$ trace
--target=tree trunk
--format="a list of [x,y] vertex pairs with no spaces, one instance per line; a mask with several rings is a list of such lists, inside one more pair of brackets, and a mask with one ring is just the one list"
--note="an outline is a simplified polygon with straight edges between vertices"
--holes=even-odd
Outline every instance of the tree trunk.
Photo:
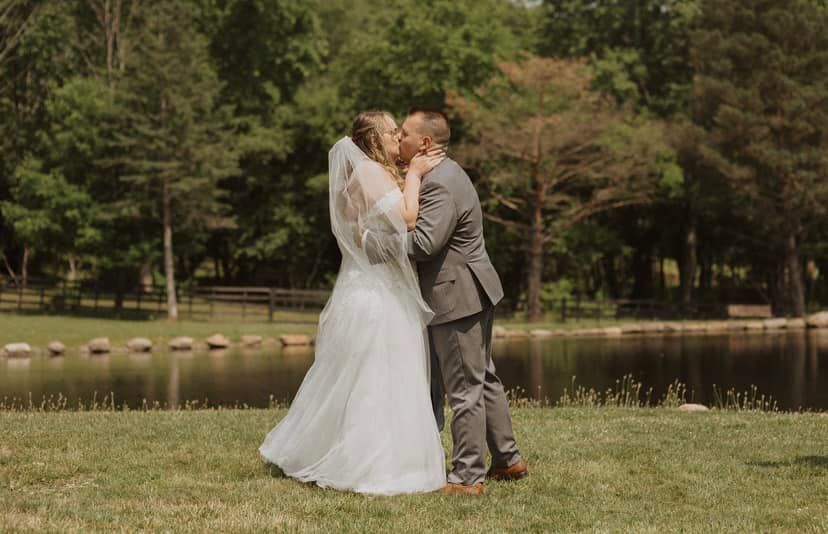
[[535,321],[540,319],[542,315],[540,294],[541,292],[543,265],[543,236],[542,229],[538,229],[533,219],[529,252],[528,285],[527,295],[528,313],[528,320]]
[[709,296],[710,290],[712,289],[713,277],[713,262],[712,257],[703,252],[700,263],[701,263],[699,286],[703,290],[704,294]]
[[686,307],[691,303],[693,294],[693,289],[696,276],[697,266],[697,255],[696,251],[697,243],[697,233],[695,221],[689,224],[684,237],[682,245],[682,260],[680,266],[681,303]]
[[538,96],[538,112],[536,112],[533,136],[534,158],[532,169],[532,185],[533,189],[531,206],[532,212],[530,227],[530,242],[528,256],[527,316],[530,321],[537,321],[542,317],[541,301],[541,291],[543,271],[543,252],[544,238],[543,209],[545,198],[545,185],[540,172],[540,166],[543,155],[541,143],[542,117],[540,112],[543,108],[544,95],[542,90]]
[[73,282],[78,279],[78,259],[73,255],[69,255],[67,259],[68,264],[68,268],[67,279]]
[[607,292],[610,299],[619,299],[621,295],[621,292],[615,265],[615,257],[610,255],[606,255],[602,258],[603,270],[605,275],[605,279],[607,287]]
[[166,176],[163,180],[163,224],[164,228],[163,232],[164,260],[166,283],[168,318],[171,320],[177,320],[178,314],[175,286],[172,234],[171,205],[169,187],[169,180]]
[[650,299],[654,297],[653,276],[653,260],[651,246],[649,239],[644,243],[634,252],[632,260],[632,267],[634,280],[632,296],[635,299]]
[[788,291],[793,315],[797,317],[803,317],[805,314],[805,301],[804,286],[802,278],[802,272],[797,241],[795,236],[792,233],[787,236],[785,246],[785,259],[788,282]]
[[154,284],[152,269],[152,264],[151,260],[147,259],[141,265],[140,270],[139,268],[138,282],[140,289],[141,294],[145,292],[147,287],[152,287]]
[[665,260],[664,254],[660,251],[658,256],[659,264],[659,298],[665,298],[667,289],[666,277],[665,272],[664,266]]
[[541,301],[541,292],[543,269],[543,254],[544,234],[542,206],[543,202],[543,188],[540,179],[535,179],[535,191],[532,210],[533,210],[530,229],[530,244],[528,254],[527,314],[530,321],[537,321],[542,317]]
[[21,263],[21,275],[22,287],[25,288],[27,287],[28,277],[29,247],[27,245],[24,245]]

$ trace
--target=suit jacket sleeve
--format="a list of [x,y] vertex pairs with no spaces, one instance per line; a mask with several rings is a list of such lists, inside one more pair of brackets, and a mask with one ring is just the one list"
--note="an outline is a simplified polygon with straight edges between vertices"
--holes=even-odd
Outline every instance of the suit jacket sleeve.
[[424,261],[437,255],[447,244],[454,230],[457,223],[456,209],[452,198],[448,190],[442,185],[433,181],[426,181],[420,193],[420,203],[418,216],[414,230],[408,233],[407,246],[408,255],[418,261]]

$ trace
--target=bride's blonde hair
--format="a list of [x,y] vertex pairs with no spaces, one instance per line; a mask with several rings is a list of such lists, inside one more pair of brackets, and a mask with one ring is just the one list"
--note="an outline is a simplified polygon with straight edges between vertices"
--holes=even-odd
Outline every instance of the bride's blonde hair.
[[393,178],[402,189],[403,181],[395,164],[386,151],[382,142],[382,135],[386,120],[394,121],[393,115],[385,111],[366,111],[358,114],[352,125],[350,135],[352,140],[367,156],[381,165]]

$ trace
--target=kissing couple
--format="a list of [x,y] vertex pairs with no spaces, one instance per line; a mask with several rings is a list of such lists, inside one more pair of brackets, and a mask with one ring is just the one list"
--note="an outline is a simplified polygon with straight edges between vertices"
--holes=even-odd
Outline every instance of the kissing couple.
[[[324,487],[381,495],[437,491],[450,494],[482,495],[484,479],[515,480],[529,474],[516,445],[507,398],[490,356],[494,308],[503,296],[502,285],[485,249],[481,209],[477,192],[464,170],[445,154],[452,133],[446,115],[437,109],[413,108],[399,129],[391,114],[380,111],[362,112],[355,118],[349,135],[336,142],[329,152],[329,200],[331,228],[343,257],[331,297],[320,316],[313,362],[286,416],[269,432],[259,450],[265,460],[279,467],[288,476]],[[451,428],[453,443],[449,476],[439,433],[443,426],[445,395],[452,411]],[[488,472],[485,464],[487,447],[492,459]],[[397,168],[398,161],[407,166],[404,173]]]

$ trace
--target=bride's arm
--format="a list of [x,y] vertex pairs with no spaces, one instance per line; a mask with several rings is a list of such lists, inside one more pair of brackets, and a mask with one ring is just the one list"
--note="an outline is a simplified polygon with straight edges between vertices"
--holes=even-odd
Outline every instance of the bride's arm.
[[408,168],[403,189],[403,200],[400,204],[401,215],[406,225],[408,230],[413,230],[415,226],[419,210],[419,191],[422,177],[431,170],[445,158],[445,149],[440,146],[435,146],[426,153],[417,155],[412,159]]

